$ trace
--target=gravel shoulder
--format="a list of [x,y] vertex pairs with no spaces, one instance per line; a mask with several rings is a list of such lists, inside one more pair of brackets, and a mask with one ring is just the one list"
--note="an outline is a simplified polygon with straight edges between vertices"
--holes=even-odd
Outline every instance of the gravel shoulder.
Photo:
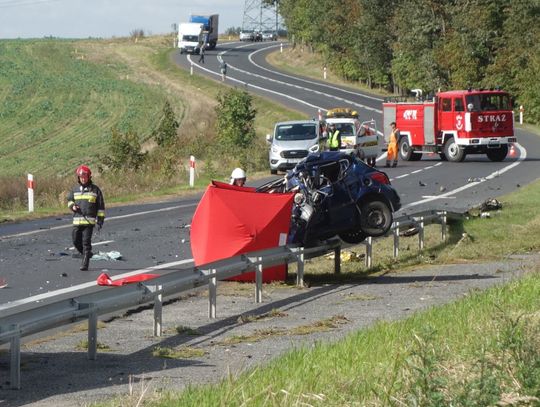
[[[206,291],[195,293],[163,307],[164,335],[160,338],[153,337],[153,309],[145,309],[99,324],[98,343],[109,348],[98,352],[97,361],[88,361],[86,351],[77,347],[87,339],[85,330],[57,333],[47,338],[27,342],[22,346],[21,374],[22,390],[9,390],[9,353],[0,351],[0,406],[83,406],[113,397],[128,395],[132,386],[135,394],[145,387],[147,396],[161,389],[183,390],[187,385],[216,382],[231,374],[235,375],[251,367],[263,365],[272,359],[294,348],[310,345],[318,341],[336,341],[354,331],[368,327],[377,321],[405,318],[418,311],[458,299],[473,292],[510,281],[537,267],[540,263],[540,253],[523,256],[513,256],[504,262],[434,266],[370,277],[355,283],[317,285],[301,288],[273,284],[264,287],[263,304],[256,304],[254,300],[254,285],[223,282],[218,285],[217,319],[208,320],[208,303]],[[185,347],[205,352],[202,356],[180,359],[168,359],[151,356],[156,346],[163,348]],[[293,329],[307,326],[335,317],[335,327],[325,331],[301,335],[290,333]],[[263,330],[267,333],[261,340],[246,340],[231,344],[231,337],[252,335]],[[197,331],[197,335],[177,332],[176,327],[188,327]]]

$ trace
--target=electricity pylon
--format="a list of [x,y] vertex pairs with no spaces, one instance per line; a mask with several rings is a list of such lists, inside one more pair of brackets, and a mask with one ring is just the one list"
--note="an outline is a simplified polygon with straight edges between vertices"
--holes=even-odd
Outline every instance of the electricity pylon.
[[277,9],[277,5],[268,5],[262,0],[245,0],[244,13],[242,27],[243,30],[252,30],[263,31],[267,30],[278,31],[279,27],[279,17]]

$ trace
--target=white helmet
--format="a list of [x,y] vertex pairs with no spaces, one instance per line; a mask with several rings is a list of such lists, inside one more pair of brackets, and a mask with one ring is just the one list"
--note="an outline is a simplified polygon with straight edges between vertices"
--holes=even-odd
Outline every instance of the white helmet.
[[246,174],[244,170],[240,168],[236,168],[232,171],[231,176],[230,184],[233,184],[235,179],[244,179],[245,181],[246,175]]

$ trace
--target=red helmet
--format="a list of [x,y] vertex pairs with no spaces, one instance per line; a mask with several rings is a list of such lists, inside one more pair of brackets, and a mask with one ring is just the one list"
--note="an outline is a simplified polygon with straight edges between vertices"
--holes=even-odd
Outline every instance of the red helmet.
[[83,175],[86,174],[89,178],[91,175],[91,171],[89,167],[85,165],[80,165],[76,170],[76,174],[78,177]]

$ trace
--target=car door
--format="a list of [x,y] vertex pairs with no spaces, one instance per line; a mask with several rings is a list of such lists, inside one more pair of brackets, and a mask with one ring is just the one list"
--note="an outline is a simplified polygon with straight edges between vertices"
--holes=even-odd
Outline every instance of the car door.
[[358,133],[358,143],[359,149],[364,153],[359,156],[364,157],[377,157],[382,149],[381,140],[378,136],[377,131],[376,124],[374,120],[362,122]]

